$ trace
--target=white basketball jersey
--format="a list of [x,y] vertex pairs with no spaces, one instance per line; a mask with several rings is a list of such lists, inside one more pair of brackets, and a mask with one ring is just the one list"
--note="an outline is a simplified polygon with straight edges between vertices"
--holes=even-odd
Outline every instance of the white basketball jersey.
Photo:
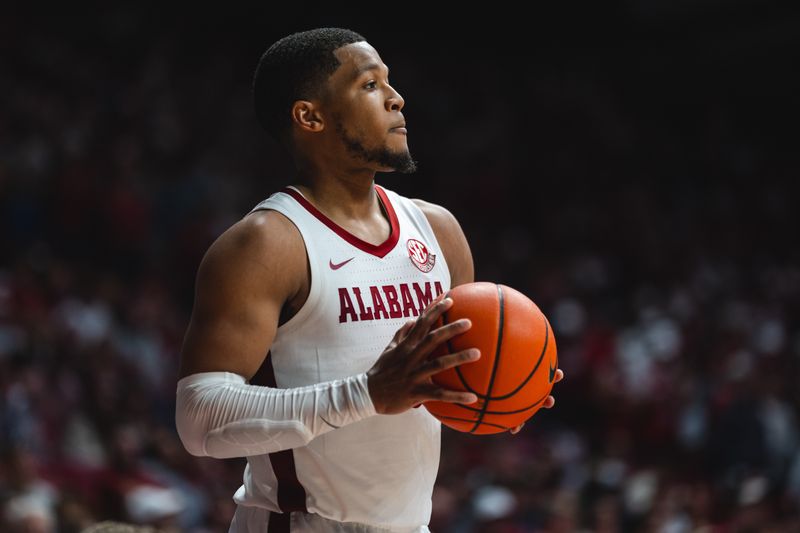
[[[427,218],[411,200],[375,185],[376,194],[391,225],[391,234],[383,244],[373,245],[353,236],[316,209],[296,188],[289,187],[258,204],[252,211],[268,209],[280,212],[292,221],[304,238],[311,274],[309,297],[296,315],[280,326],[264,365],[250,383],[287,388],[298,387],[355,375],[369,370],[405,321],[416,317],[435,297],[451,287],[448,267]],[[377,415],[322,435],[301,448],[248,458],[243,485],[233,497],[240,506],[257,507],[278,513],[301,511],[339,522],[354,522],[389,531],[426,531],[431,512],[431,496],[439,465],[440,423],[421,406],[397,415]]]

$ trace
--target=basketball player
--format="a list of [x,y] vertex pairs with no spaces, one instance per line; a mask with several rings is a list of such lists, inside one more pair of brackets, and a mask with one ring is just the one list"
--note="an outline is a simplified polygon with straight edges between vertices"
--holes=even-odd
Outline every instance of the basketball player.
[[438,328],[433,325],[453,301],[442,296],[450,287],[473,281],[473,261],[461,226],[445,208],[406,198],[373,183],[376,172],[413,172],[416,166],[408,150],[403,97],[390,85],[388,68],[361,35],[345,29],[323,28],[290,35],[274,43],[259,61],[254,80],[255,109],[261,124],[287,148],[297,166],[294,185],[270,196],[220,236],[208,250],[199,267],[193,313],[183,344],[176,414],[177,429],[188,452],[218,458],[247,457],[243,484],[233,497],[238,504],[229,532],[426,532],[431,512],[431,495],[439,463],[440,423],[419,405],[428,399],[469,404],[478,400],[474,394],[440,389],[429,378],[440,370],[476,360],[481,355],[474,348],[431,360],[426,358],[437,345],[469,329],[469,320],[459,320]]

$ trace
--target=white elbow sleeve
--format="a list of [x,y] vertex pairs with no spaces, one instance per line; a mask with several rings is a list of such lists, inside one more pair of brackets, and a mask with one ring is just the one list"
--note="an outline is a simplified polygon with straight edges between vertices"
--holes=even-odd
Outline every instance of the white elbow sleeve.
[[270,453],[305,445],[314,438],[331,430],[376,414],[368,390],[366,373],[344,379],[298,388],[278,389],[247,384],[243,376],[227,372],[207,372],[187,376],[178,381],[176,404],[176,428],[185,448],[193,455],[220,458],[242,457]]

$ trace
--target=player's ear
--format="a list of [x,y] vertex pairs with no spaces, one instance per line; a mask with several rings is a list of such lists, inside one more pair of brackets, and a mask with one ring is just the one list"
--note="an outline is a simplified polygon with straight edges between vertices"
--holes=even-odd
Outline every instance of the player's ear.
[[292,120],[303,130],[309,132],[318,132],[324,130],[324,123],[321,115],[317,107],[313,102],[305,100],[299,100],[294,102],[291,112]]

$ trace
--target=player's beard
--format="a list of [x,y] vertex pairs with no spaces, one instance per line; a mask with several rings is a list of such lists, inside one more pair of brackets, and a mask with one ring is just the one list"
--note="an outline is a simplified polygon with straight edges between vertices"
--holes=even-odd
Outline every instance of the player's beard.
[[397,172],[408,174],[415,172],[417,170],[417,166],[411,155],[409,150],[399,151],[393,151],[385,146],[377,149],[367,149],[362,142],[358,139],[349,135],[345,130],[341,121],[337,118],[335,121],[335,127],[338,134],[350,153],[365,161],[377,163],[384,167],[388,167],[393,169]]

